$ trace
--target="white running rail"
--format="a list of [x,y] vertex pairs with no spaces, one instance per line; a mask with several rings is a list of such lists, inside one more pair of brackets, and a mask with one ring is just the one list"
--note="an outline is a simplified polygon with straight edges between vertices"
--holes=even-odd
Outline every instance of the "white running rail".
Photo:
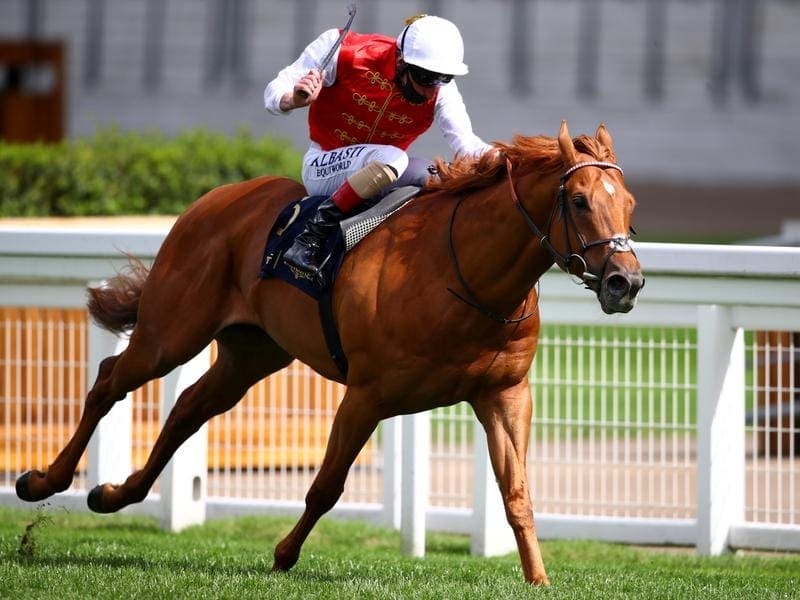
[[[530,378],[536,405],[528,463],[540,538],[577,537],[640,543],[695,545],[701,553],[716,554],[731,546],[800,551],[800,372],[800,248],[658,244],[637,244],[647,281],[638,306],[629,315],[603,315],[594,297],[554,270],[541,281],[542,337]],[[304,493],[315,471],[313,457],[290,466],[293,448],[311,444],[308,426],[323,437],[333,411],[340,388],[325,382],[297,363],[283,382],[267,385],[220,420],[220,434],[203,429],[178,452],[149,497],[130,511],[158,516],[166,528],[175,529],[210,518],[251,513],[296,514],[302,510]],[[344,498],[332,513],[402,527],[404,551],[423,555],[426,528],[471,534],[474,554],[490,555],[514,550],[488,460],[484,438],[467,407],[458,406],[385,422],[353,468]],[[101,359],[126,343],[85,324],[53,322],[33,327],[8,314],[0,325],[0,503],[18,505],[13,489],[16,476],[44,453],[50,461],[74,428],[78,406],[63,399],[85,391]],[[133,230],[114,226],[20,227],[0,224],[0,307],[83,308],[86,284],[108,277],[125,262],[121,251],[151,260],[168,229]],[[132,426],[145,410],[164,415],[180,392],[209,364],[208,352],[153,386],[150,405],[121,401],[99,427],[72,489],[51,501],[83,510],[87,490],[100,481],[121,481],[153,440]],[[63,339],[78,354],[48,358],[30,349]],[[233,455],[259,456],[269,444],[272,467],[250,457],[237,466]],[[43,432],[44,415],[62,414],[58,430]],[[301,414],[310,425],[296,431],[284,424]],[[58,368],[77,365],[80,375],[66,379]],[[299,395],[315,398],[312,409],[293,398]]]

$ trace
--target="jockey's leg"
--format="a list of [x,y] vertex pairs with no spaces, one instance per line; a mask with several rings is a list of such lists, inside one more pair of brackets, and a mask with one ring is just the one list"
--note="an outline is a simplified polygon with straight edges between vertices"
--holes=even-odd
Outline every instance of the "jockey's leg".
[[407,186],[415,186],[422,187],[432,175],[431,169],[434,163],[428,159],[413,156],[409,158],[408,166],[398,179],[391,187],[392,188]]
[[[363,201],[379,194],[397,180],[399,174],[398,167],[404,171],[408,163],[408,158],[402,150],[391,148],[393,156],[388,156],[397,166],[378,160],[372,160],[350,174],[332,195],[321,203],[316,213],[306,225],[305,229],[295,240],[292,246],[284,255],[284,261],[290,266],[313,276],[318,275],[321,266],[318,254],[321,247],[343,218],[360,205]],[[364,153],[366,159],[380,153],[378,152]],[[314,186],[306,184],[310,192]]]

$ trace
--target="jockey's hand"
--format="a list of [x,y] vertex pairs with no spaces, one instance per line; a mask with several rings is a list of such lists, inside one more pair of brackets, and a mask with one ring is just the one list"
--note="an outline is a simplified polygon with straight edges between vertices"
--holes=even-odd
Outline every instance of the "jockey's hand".
[[288,110],[305,107],[309,105],[316,100],[322,88],[323,73],[315,69],[312,69],[295,83],[293,90],[291,94],[285,94],[281,101],[281,110]]

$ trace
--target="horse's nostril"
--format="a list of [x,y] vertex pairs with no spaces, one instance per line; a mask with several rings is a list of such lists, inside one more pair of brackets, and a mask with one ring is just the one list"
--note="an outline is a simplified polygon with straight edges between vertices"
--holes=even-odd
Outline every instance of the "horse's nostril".
[[625,295],[631,287],[627,279],[618,273],[607,278],[606,283],[606,288],[609,294],[615,297],[621,297]]

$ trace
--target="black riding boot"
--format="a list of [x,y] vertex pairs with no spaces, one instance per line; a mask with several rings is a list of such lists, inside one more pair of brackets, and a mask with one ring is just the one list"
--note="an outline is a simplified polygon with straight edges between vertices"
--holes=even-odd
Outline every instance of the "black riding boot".
[[293,268],[313,276],[317,276],[321,267],[319,253],[320,248],[345,215],[329,197],[320,204],[315,215],[307,223],[305,229],[295,240],[292,246],[283,255],[284,262]]

